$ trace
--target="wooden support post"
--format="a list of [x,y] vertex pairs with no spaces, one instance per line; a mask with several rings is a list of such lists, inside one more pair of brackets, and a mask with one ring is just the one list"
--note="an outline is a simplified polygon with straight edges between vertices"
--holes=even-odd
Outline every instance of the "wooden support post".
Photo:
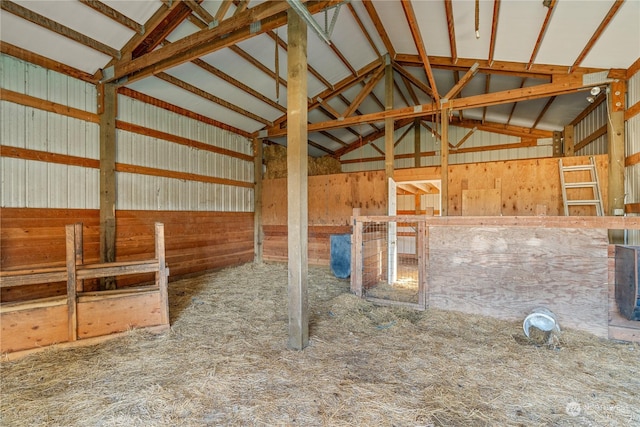
[[563,153],[565,157],[571,157],[575,155],[575,151],[574,149],[575,145],[574,136],[574,126],[568,125],[564,127],[563,144]]
[[288,232],[288,292],[289,332],[288,347],[300,351],[308,345],[308,307],[307,294],[308,272],[308,173],[307,116],[307,25],[294,10],[288,9],[288,60],[287,121],[289,130],[287,134],[287,166]]
[[448,155],[449,157],[448,135],[449,119],[448,121],[449,109],[444,107],[441,111],[441,138],[440,142],[441,150],[441,203],[440,216],[448,216]]
[[359,297],[362,297],[362,287],[363,257],[362,237],[363,227],[362,222],[356,222],[355,218],[361,215],[361,211],[360,208],[354,208],[351,220],[351,223],[353,228],[351,242],[352,263],[350,283],[350,291]]
[[[386,182],[390,178],[394,178],[394,120],[391,118],[385,118],[385,168]],[[393,68],[389,55],[385,57],[386,62],[385,71],[385,110],[389,111],[393,109]]]
[[553,157],[560,157],[563,155],[562,140],[562,132],[557,131],[553,131]]
[[162,324],[169,324],[168,286],[168,269],[166,265],[165,250],[165,238],[164,227],[163,223],[155,222],[155,257],[158,262],[158,270],[155,274],[155,282],[159,289],[160,299],[161,320]]
[[[609,109],[610,115],[610,119],[607,123],[608,147],[608,208],[606,213],[609,215],[624,215],[624,180],[625,158],[625,122],[624,118],[626,85],[624,81],[619,80],[612,83],[610,88],[611,92]],[[624,242],[624,230],[609,230],[609,238],[611,244],[619,244]]]
[[417,117],[414,121],[414,166],[417,168],[421,167],[421,126],[420,124],[421,120]]
[[259,264],[263,262],[263,241],[264,235],[262,225],[262,191],[263,169],[263,144],[262,139],[254,138],[253,142],[254,160],[254,180],[255,184],[254,189],[254,262]]
[[[66,256],[67,278],[67,296],[68,318],[68,341],[77,341],[77,307],[76,288],[77,284],[76,263],[76,255],[77,241],[83,239],[75,234],[78,229],[74,224],[65,226],[66,236]],[[80,232],[83,230],[79,227]]]
[[[75,261],[76,267],[84,264],[84,260],[83,251],[83,223],[76,223],[74,225],[75,241],[74,239],[75,249]],[[84,292],[84,280],[76,280],[76,292]]]
[[[100,262],[115,262],[116,228],[115,210],[116,202],[116,174],[115,170],[116,148],[116,130],[117,88],[115,84],[99,84],[98,89],[98,108],[100,120]],[[105,278],[99,286],[104,290],[117,288],[115,278]]]

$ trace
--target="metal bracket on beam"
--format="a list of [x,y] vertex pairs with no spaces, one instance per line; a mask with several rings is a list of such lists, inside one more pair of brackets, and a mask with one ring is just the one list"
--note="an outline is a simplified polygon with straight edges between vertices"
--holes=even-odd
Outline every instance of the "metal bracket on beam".
[[263,139],[268,137],[268,131],[266,130],[260,130],[258,133],[258,137],[259,139]]
[[261,21],[255,21],[250,24],[250,32],[251,34],[255,34],[259,32],[261,29]]

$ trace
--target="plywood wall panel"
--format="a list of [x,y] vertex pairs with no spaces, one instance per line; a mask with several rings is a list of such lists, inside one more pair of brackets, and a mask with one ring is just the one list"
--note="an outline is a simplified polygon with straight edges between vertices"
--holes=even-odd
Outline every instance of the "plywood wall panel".
[[486,315],[506,319],[522,319],[538,306],[545,306],[556,314],[562,326],[585,330],[606,338],[608,334],[608,263],[608,240],[606,230],[592,229],[543,229],[483,227],[432,227],[429,231],[429,247],[428,284],[429,300],[432,307]]

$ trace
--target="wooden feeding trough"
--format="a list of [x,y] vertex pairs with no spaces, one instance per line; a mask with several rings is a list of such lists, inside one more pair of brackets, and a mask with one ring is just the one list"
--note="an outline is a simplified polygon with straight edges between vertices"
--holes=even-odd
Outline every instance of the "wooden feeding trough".
[[[0,340],[0,349],[4,360],[14,359],[52,345],[67,346],[91,344],[106,339],[133,328],[146,328],[157,332],[169,328],[169,318],[167,285],[169,272],[165,263],[164,226],[160,223],[155,223],[155,258],[151,260],[87,264],[83,264],[82,233],[82,224],[66,225],[66,266],[62,267],[8,271],[0,272],[0,286],[3,290],[11,287],[67,281],[67,291],[65,295],[26,301],[3,303],[0,307],[0,318],[2,333]],[[151,285],[104,291],[84,292],[84,280],[96,279],[141,273],[155,273],[155,283]]]

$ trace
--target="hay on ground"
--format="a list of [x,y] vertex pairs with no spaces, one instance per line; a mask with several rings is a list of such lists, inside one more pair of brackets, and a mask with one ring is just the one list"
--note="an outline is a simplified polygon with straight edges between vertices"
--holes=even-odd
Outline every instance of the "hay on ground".
[[349,282],[332,277],[328,268],[309,268],[310,345],[303,351],[287,350],[287,268],[282,264],[247,265],[170,283],[171,330],[158,336],[135,330],[125,336],[94,346],[63,350],[48,350],[2,366],[1,424],[9,426],[142,426],[267,425],[334,426],[370,425],[381,426],[473,426],[480,425],[559,426],[590,425],[626,426],[640,424],[637,393],[640,388],[640,347],[635,344],[610,342],[585,333],[564,330],[557,346],[538,345],[523,337],[521,321],[510,322],[432,309],[420,312],[404,308],[375,306],[348,293]]

